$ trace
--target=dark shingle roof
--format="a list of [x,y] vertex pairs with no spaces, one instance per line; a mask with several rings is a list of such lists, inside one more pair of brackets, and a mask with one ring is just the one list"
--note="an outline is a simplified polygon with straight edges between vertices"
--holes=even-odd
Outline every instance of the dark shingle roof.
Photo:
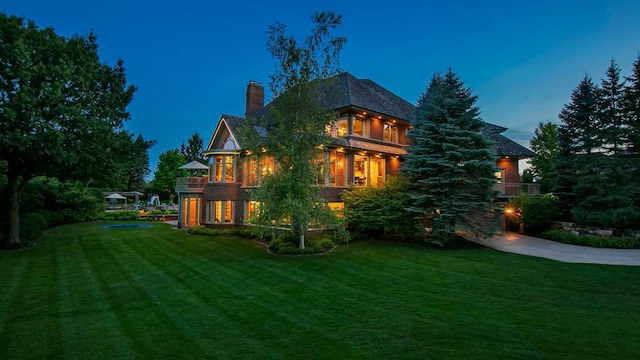
[[[334,98],[331,108],[338,109],[353,107],[359,108],[394,118],[413,122],[416,107],[410,103],[396,95],[369,79],[359,79],[346,72],[335,76],[338,88],[338,99]],[[508,128],[485,122],[484,131],[495,144],[496,156],[533,157],[535,153],[500,134]],[[237,130],[240,126],[243,118],[230,115],[221,115],[227,122],[232,133],[237,135]],[[254,116],[268,116],[268,109],[271,103],[257,112]],[[261,134],[265,129],[255,129]],[[344,141],[338,140],[336,144],[340,144]],[[330,87],[335,92],[335,88]]]
[[410,103],[370,80],[366,79],[358,79],[352,75],[346,72],[336,76],[341,96],[332,108],[337,109],[351,106],[369,110],[384,115],[409,121],[413,119],[415,107]]

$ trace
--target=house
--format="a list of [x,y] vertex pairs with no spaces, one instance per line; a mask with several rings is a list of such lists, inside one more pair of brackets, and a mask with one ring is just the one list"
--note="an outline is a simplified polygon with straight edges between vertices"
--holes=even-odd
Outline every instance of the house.
[[[368,79],[358,79],[347,72],[336,76],[339,96],[331,106],[339,115],[328,129],[333,137],[333,145],[325,150],[323,161],[328,171],[316,181],[321,188],[321,195],[331,208],[340,209],[343,205],[340,198],[340,193],[350,186],[380,186],[388,176],[399,174],[402,158],[408,146],[407,134],[414,116],[415,106]],[[213,226],[227,226],[242,225],[257,205],[250,198],[251,189],[259,186],[262,177],[276,170],[277,165],[270,156],[251,155],[245,150],[237,137],[238,130],[245,118],[236,116],[223,114],[220,119],[204,154],[208,159],[209,175],[201,178],[178,178],[175,191],[179,194],[179,226],[186,227],[201,224]],[[506,196],[520,192],[518,160],[534,156],[534,153],[502,135],[506,128],[486,123],[484,131],[496,144],[497,165],[502,169],[496,189]],[[247,84],[245,117],[265,112],[269,105],[264,106],[264,88],[255,81]]]

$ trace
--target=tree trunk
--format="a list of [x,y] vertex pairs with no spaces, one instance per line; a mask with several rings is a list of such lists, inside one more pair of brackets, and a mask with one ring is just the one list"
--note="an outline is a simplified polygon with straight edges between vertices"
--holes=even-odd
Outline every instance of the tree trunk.
[[3,247],[8,248],[14,248],[22,246],[20,239],[20,217],[19,213],[20,199],[20,195],[26,184],[25,178],[23,178],[21,182],[18,175],[13,172],[9,168],[8,175],[8,182],[7,187],[8,191],[9,209],[8,213],[9,217],[8,230],[8,237],[4,242]]
[[301,226],[300,225],[299,234],[299,249],[304,249],[305,247],[305,232],[303,227]]

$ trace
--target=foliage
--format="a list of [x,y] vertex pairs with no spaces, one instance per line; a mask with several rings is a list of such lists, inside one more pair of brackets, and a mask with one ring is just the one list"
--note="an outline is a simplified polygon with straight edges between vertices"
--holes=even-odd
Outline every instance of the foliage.
[[109,212],[102,212],[96,216],[95,220],[101,220],[108,221],[113,220],[134,221],[139,219],[138,213],[135,211],[111,211]]
[[559,155],[554,170],[554,185],[553,192],[557,196],[562,218],[568,220],[571,216],[576,222],[589,225],[605,226],[622,231],[630,226],[629,221],[635,218],[635,213],[640,212],[640,154],[637,150],[637,112],[639,102],[636,75],[638,60],[634,65],[634,70],[631,77],[621,80],[620,70],[613,59],[600,86],[595,85],[587,75],[572,93],[572,102],[566,105],[559,116],[562,122],[558,130]]
[[633,63],[631,75],[632,76],[626,77],[627,84],[624,89],[624,105],[626,112],[626,116],[627,128],[629,132],[628,136],[630,147],[630,153],[640,154],[640,54],[634,63]]
[[154,173],[154,177],[148,186],[147,190],[152,193],[159,195],[161,199],[167,199],[171,198],[171,195],[175,195],[176,178],[182,177],[186,177],[190,174],[186,170],[178,168],[187,162],[183,155],[174,150],[170,150],[160,153],[156,171]]
[[131,118],[126,108],[132,99],[136,88],[127,84],[123,63],[120,59],[114,67],[100,61],[95,33],[84,36],[77,35],[67,38],[57,35],[53,28],[38,28],[34,22],[20,17],[0,13],[0,154],[1,171],[7,175],[9,226],[9,232],[4,245],[14,246],[20,243],[19,226],[19,204],[24,188],[31,178],[44,175],[64,180],[68,179],[101,182],[117,173],[120,168],[120,158],[130,152],[129,134],[124,130],[124,122]]
[[450,68],[444,76],[439,73],[434,74],[426,91],[419,99],[414,124],[408,135],[411,143],[403,165],[403,172],[409,179],[411,185],[409,193],[412,203],[407,209],[427,228],[432,228],[434,237],[443,242],[449,241],[457,229],[485,232],[489,231],[470,219],[469,214],[484,215],[488,218],[494,218],[494,208],[492,204],[495,195],[491,188],[495,181],[494,175],[497,170],[492,152],[492,145],[482,131],[484,125],[479,114],[479,108],[475,105],[477,98],[469,88],[465,88],[463,83]]
[[295,234],[291,232],[282,232],[280,236],[269,242],[268,246],[270,250],[279,254],[288,255],[293,255],[312,254],[323,253],[335,247],[335,243],[330,238],[323,236],[308,236],[305,248],[299,248],[297,245],[297,238]]
[[577,235],[560,230],[549,230],[539,234],[543,238],[569,244],[594,247],[599,248],[614,248],[623,249],[640,248],[640,243],[637,239],[629,238],[604,237],[588,235]]
[[[313,30],[301,45],[294,38],[286,35],[287,27],[279,22],[269,26],[267,47],[276,62],[275,71],[270,77],[270,87],[275,99],[269,106],[266,116],[247,119],[239,132],[243,144],[255,154],[273,157],[277,166],[275,173],[265,175],[259,188],[252,193],[252,197],[261,203],[257,213],[250,221],[271,232],[285,223],[290,224],[292,230],[299,238],[299,248],[305,248],[305,235],[309,228],[325,226],[344,232],[335,214],[325,205],[319,194],[319,188],[314,185],[317,172],[316,160],[323,151],[322,146],[330,143],[330,137],[325,130],[330,118],[332,101],[326,97],[336,95],[334,83],[329,77],[338,73],[338,57],[346,38],[332,36],[331,31],[341,24],[342,17],[331,12],[320,12],[312,16]],[[256,128],[267,129],[263,137],[256,132]]]
[[549,194],[543,194],[530,196],[523,195],[509,199],[506,207],[511,211],[506,215],[508,220],[522,223],[526,233],[537,234],[550,229],[553,222],[558,217],[558,210],[555,197]]
[[342,192],[341,197],[345,204],[344,213],[345,219],[351,231],[371,236],[392,233],[408,236],[415,234],[415,222],[412,217],[406,210],[409,203],[409,197],[407,193],[409,186],[407,179],[402,177],[389,177],[382,187],[365,186],[361,187],[352,187],[347,191]]
[[600,90],[593,82],[589,76],[585,76],[573,92],[571,98],[571,103],[565,105],[558,116],[562,122],[558,130],[558,135],[560,139],[560,145],[565,147],[570,154],[590,154],[599,148],[598,144],[599,134],[598,107]]
[[602,143],[602,148],[606,154],[618,154],[626,150],[629,146],[629,133],[626,128],[626,119],[624,104],[624,79],[620,80],[620,69],[612,58],[606,73],[606,78],[601,80],[601,87],[599,96],[598,113],[598,120],[601,132],[599,136]]
[[583,225],[596,226],[601,226],[606,228],[615,230],[620,235],[624,234],[624,230],[635,229],[640,229],[640,212],[634,207],[629,206],[615,209],[594,210],[590,210],[579,207],[572,209],[572,216],[576,222]]
[[48,224],[47,221],[43,215],[39,213],[35,213],[26,213],[22,214],[20,221],[20,232],[22,236],[22,241],[24,244],[28,244],[35,240],[39,238],[43,231],[47,228]]
[[201,163],[206,163],[206,160],[204,154],[205,147],[203,139],[198,132],[194,132],[187,140],[187,146],[185,143],[181,143],[180,148],[176,151],[184,157],[186,162],[197,161]]
[[540,122],[534,132],[534,137],[530,142],[530,147],[537,155],[529,160],[530,168],[531,173],[538,183],[540,183],[542,193],[546,193],[550,191],[553,185],[553,168],[556,161],[559,150],[557,135],[557,131],[558,125],[550,122]]

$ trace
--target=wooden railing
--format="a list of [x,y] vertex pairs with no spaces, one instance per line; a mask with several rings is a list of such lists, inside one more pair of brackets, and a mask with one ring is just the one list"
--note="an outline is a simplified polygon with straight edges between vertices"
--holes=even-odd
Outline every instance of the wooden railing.
[[501,183],[493,185],[493,190],[500,192],[499,196],[504,196],[527,195],[535,195],[540,194],[540,184],[536,183]]
[[176,188],[202,188],[204,185],[204,179],[201,177],[183,177],[181,178],[176,178]]

